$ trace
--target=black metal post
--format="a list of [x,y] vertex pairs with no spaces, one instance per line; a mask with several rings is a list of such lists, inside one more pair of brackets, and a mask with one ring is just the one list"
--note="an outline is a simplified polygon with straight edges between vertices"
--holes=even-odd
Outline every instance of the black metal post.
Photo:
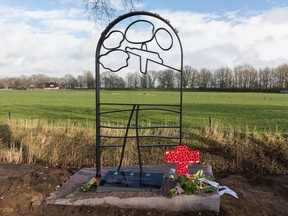
[[133,115],[133,114],[135,110],[136,105],[133,105],[133,107],[130,114],[129,120],[128,120],[125,134],[122,148],[121,157],[119,165],[118,170],[119,171],[122,165],[123,160],[124,156],[125,149],[127,140],[128,134],[130,127],[131,122]]
[[139,133],[139,109],[140,105],[137,105],[136,112],[136,117],[135,122],[136,120],[136,141],[138,154],[138,158],[140,171],[142,174],[143,169],[142,168],[142,164],[141,153],[140,148]]

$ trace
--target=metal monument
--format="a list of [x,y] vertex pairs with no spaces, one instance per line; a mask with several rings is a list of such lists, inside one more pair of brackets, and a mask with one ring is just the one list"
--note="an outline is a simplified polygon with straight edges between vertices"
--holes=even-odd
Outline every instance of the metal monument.
[[[107,185],[113,187],[113,183],[117,184],[116,178],[121,181],[125,179],[133,187],[140,187],[148,181],[146,185],[151,185],[149,181],[151,174],[143,172],[142,166],[141,149],[145,148],[175,146],[182,145],[182,84],[183,52],[181,42],[177,34],[177,30],[172,27],[169,21],[156,14],[145,12],[131,12],[119,17],[109,24],[107,28],[103,31],[97,45],[95,60],[96,67],[95,71],[96,83],[96,177],[101,177],[101,148],[122,148],[118,169],[112,172],[107,173],[102,180]],[[176,103],[168,103],[162,104],[152,100],[148,103],[144,103],[140,101],[131,102],[113,101],[102,101],[100,90],[102,86],[101,77],[103,71],[111,73],[124,74],[128,71],[138,71],[141,76],[148,75],[153,68],[160,70],[167,70],[175,72],[180,80],[178,84],[180,90],[177,93]],[[121,168],[126,147],[127,141],[132,139],[135,140],[139,163],[139,172],[121,172]],[[141,119],[148,119],[158,112],[168,113],[166,115],[172,115],[176,122],[171,125],[167,124],[166,120],[153,122],[145,125]],[[103,119],[109,115],[124,118],[115,125],[108,124]],[[162,129],[167,129],[174,130],[176,135],[171,136],[156,133]],[[161,180],[155,185],[162,184],[160,175],[155,173],[155,178]],[[114,174],[115,181],[110,181]],[[121,131],[114,135],[116,131]],[[107,145],[107,140],[111,141]],[[149,140],[154,140],[150,144]]]

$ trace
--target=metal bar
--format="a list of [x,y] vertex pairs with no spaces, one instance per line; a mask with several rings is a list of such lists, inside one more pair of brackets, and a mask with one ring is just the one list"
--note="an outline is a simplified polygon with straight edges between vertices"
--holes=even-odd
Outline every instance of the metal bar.
[[146,144],[142,144],[144,145],[140,145],[140,147],[170,147],[171,145],[171,147],[180,145],[178,144],[150,144],[152,145]]
[[139,111],[139,106],[141,105],[137,105],[136,112],[135,125],[136,123],[136,141],[137,145],[138,157],[139,163],[140,173],[142,173],[142,166],[141,153],[139,143],[140,143],[139,138],[139,132],[138,127],[139,121],[138,123]]
[[101,103],[101,105],[125,105],[130,106],[134,105],[149,106],[176,106],[180,107],[180,105],[178,104],[145,104],[139,103],[135,104],[127,103],[108,103],[104,102],[106,103]]
[[113,113],[122,112],[127,112],[127,111],[131,112],[131,109],[124,109],[122,110],[115,110],[111,111],[101,112],[100,115]]
[[[173,129],[180,128],[180,126],[141,126],[137,128],[140,129],[156,129],[160,128],[158,129],[164,128],[162,129],[166,128],[169,129],[169,128]],[[106,126],[102,125],[104,126],[100,126],[100,128],[115,129],[126,129],[126,127],[122,126]],[[130,127],[130,129],[136,129],[136,127],[132,127],[134,126]]]
[[[176,136],[168,136],[152,135],[142,135],[136,136],[138,135],[132,136],[116,136],[104,135],[100,135],[100,137],[111,138],[126,138],[124,139],[131,138],[135,138],[139,137],[140,138],[158,138],[173,139],[180,139],[180,137]],[[136,130],[137,132],[137,129]]]
[[[169,112],[180,113],[180,111],[168,109],[162,108],[142,108],[138,110],[154,110],[165,111]],[[128,109],[124,109],[122,110],[116,110],[103,112],[99,113],[102,115],[103,114],[107,114],[121,112],[132,111]]]
[[102,34],[102,36],[99,40],[96,48],[95,59],[95,86],[96,92],[95,96],[96,110],[96,178],[101,177],[101,153],[100,146],[101,142],[100,135],[100,89],[101,85],[100,78],[100,72],[99,57],[101,49],[102,43],[104,42],[104,38]]
[[168,109],[162,108],[142,108],[138,110],[154,110],[165,111],[177,113],[180,113],[180,111]]
[[107,145],[103,144],[99,146],[102,147],[123,147],[123,144],[105,144]]
[[118,171],[119,171],[122,165],[124,155],[124,151],[126,146],[126,143],[127,139],[130,126],[130,125],[133,115],[136,105],[133,105],[133,107],[131,111],[131,112],[127,125],[127,127],[124,139],[123,144],[121,155],[120,163],[119,164]]
[[[143,147],[166,147],[173,146],[171,147],[175,146],[177,146],[180,144],[142,144],[141,146],[141,144],[138,146]],[[123,147],[123,144],[102,144],[101,147],[105,148],[114,147]]]

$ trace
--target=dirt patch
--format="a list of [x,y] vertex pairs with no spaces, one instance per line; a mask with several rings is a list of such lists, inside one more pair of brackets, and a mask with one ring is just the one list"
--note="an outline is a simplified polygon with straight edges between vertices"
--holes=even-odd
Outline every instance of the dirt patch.
[[19,165],[7,164],[0,164],[0,215],[3,216],[27,216],[46,215],[60,216],[67,215],[71,216],[98,215],[103,215],[107,216],[112,215],[177,215],[287,215],[288,209],[288,185],[288,175],[278,176],[263,176],[247,177],[239,175],[231,175],[224,177],[216,177],[216,179],[221,185],[225,185],[236,191],[240,199],[238,200],[228,195],[221,196],[221,211],[218,213],[211,212],[175,213],[152,210],[110,208],[78,206],[70,206],[48,205],[44,203],[45,198],[52,192],[62,185],[60,184],[66,181],[73,172],[72,170],[53,168],[37,165],[29,165],[23,164]]
[[235,199],[230,196],[225,196],[221,197],[221,207],[226,214],[227,215],[283,215],[287,215],[288,209],[288,175],[274,176],[259,176],[247,177],[236,175],[231,175],[226,177],[218,179],[222,185],[226,185],[233,189],[239,195],[239,200]]

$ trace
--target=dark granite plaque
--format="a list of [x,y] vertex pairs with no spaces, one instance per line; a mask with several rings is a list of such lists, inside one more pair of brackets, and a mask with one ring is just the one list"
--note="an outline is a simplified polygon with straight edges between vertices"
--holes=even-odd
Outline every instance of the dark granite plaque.
[[108,171],[101,181],[100,185],[97,188],[97,192],[121,191],[150,191],[161,190],[164,179],[164,173],[135,172],[131,171]]

